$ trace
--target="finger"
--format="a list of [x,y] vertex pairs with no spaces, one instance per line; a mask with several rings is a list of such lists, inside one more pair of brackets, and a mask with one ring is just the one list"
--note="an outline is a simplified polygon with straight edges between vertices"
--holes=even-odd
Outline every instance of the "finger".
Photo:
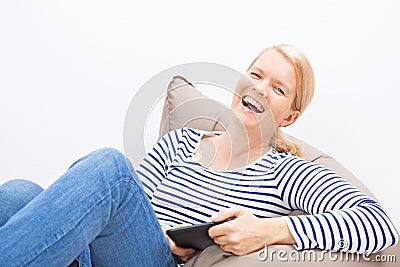
[[226,236],[235,232],[235,227],[234,229],[235,222],[233,221],[229,221],[221,224],[216,225],[211,227],[210,228],[208,231],[209,236],[214,239],[218,237],[225,236]]
[[223,251],[232,253],[232,251],[229,245],[220,245],[220,246]]
[[195,253],[196,252],[195,250],[190,248],[186,249],[184,248],[176,247],[176,249],[175,249],[173,254],[182,258],[185,257],[189,256]]
[[214,242],[219,245],[222,246],[224,246],[230,244],[229,239],[228,237],[223,235],[224,236],[221,236],[214,238]]
[[178,256],[183,257],[190,255],[191,255],[196,252],[194,251],[196,250],[190,249],[184,249],[177,247],[177,248],[174,252],[173,254]]
[[182,248],[178,246],[171,240],[170,247],[172,254],[175,255],[182,257],[184,256],[193,254],[195,251],[194,249],[188,248]]
[[225,220],[229,218],[235,218],[239,216],[246,211],[244,208],[238,207],[233,207],[231,208],[223,209],[218,212],[218,213],[211,217],[211,220],[215,222],[220,222]]
[[197,251],[192,251],[194,252],[191,252],[183,256],[176,256],[176,258],[178,258],[180,262],[180,263],[184,263],[194,256],[196,252]]
[[220,237],[225,236],[230,233],[230,228],[225,225],[221,225],[217,225],[209,228],[211,229],[208,230],[208,235],[212,238],[214,239]]

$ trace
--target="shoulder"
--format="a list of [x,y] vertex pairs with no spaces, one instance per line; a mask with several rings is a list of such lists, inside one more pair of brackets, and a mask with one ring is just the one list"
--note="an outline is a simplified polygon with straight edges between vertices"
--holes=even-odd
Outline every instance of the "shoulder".
[[275,172],[278,176],[281,175],[287,175],[295,177],[298,176],[310,177],[313,176],[328,175],[331,177],[338,177],[340,176],[327,167],[304,159],[290,154],[286,152],[276,152],[276,156]]

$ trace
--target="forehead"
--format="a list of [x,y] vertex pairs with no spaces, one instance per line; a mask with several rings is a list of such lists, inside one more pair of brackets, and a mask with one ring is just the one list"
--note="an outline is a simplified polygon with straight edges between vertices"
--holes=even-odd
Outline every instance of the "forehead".
[[296,75],[295,70],[291,62],[283,56],[283,55],[276,51],[271,49],[262,54],[253,64],[252,68],[257,68],[264,73],[265,76],[274,81],[279,81],[286,84],[290,90],[295,90],[296,82]]

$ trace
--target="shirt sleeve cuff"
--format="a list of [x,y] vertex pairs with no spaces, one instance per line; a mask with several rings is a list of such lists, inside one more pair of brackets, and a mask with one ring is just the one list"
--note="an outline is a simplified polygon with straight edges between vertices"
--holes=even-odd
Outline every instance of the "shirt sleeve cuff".
[[294,246],[297,250],[300,250],[305,249],[304,243],[301,238],[299,234],[296,229],[293,216],[285,216],[283,217],[286,222],[291,233],[296,243]]

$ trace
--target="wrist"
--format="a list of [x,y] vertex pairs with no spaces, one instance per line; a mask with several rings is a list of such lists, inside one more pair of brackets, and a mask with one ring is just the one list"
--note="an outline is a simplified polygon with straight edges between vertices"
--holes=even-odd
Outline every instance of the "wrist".
[[295,244],[296,242],[284,218],[282,217],[278,217],[276,218],[272,218],[266,219],[267,224],[268,224],[266,229],[269,229],[266,231],[270,231],[270,235],[272,233],[270,241],[268,245],[289,244]]

